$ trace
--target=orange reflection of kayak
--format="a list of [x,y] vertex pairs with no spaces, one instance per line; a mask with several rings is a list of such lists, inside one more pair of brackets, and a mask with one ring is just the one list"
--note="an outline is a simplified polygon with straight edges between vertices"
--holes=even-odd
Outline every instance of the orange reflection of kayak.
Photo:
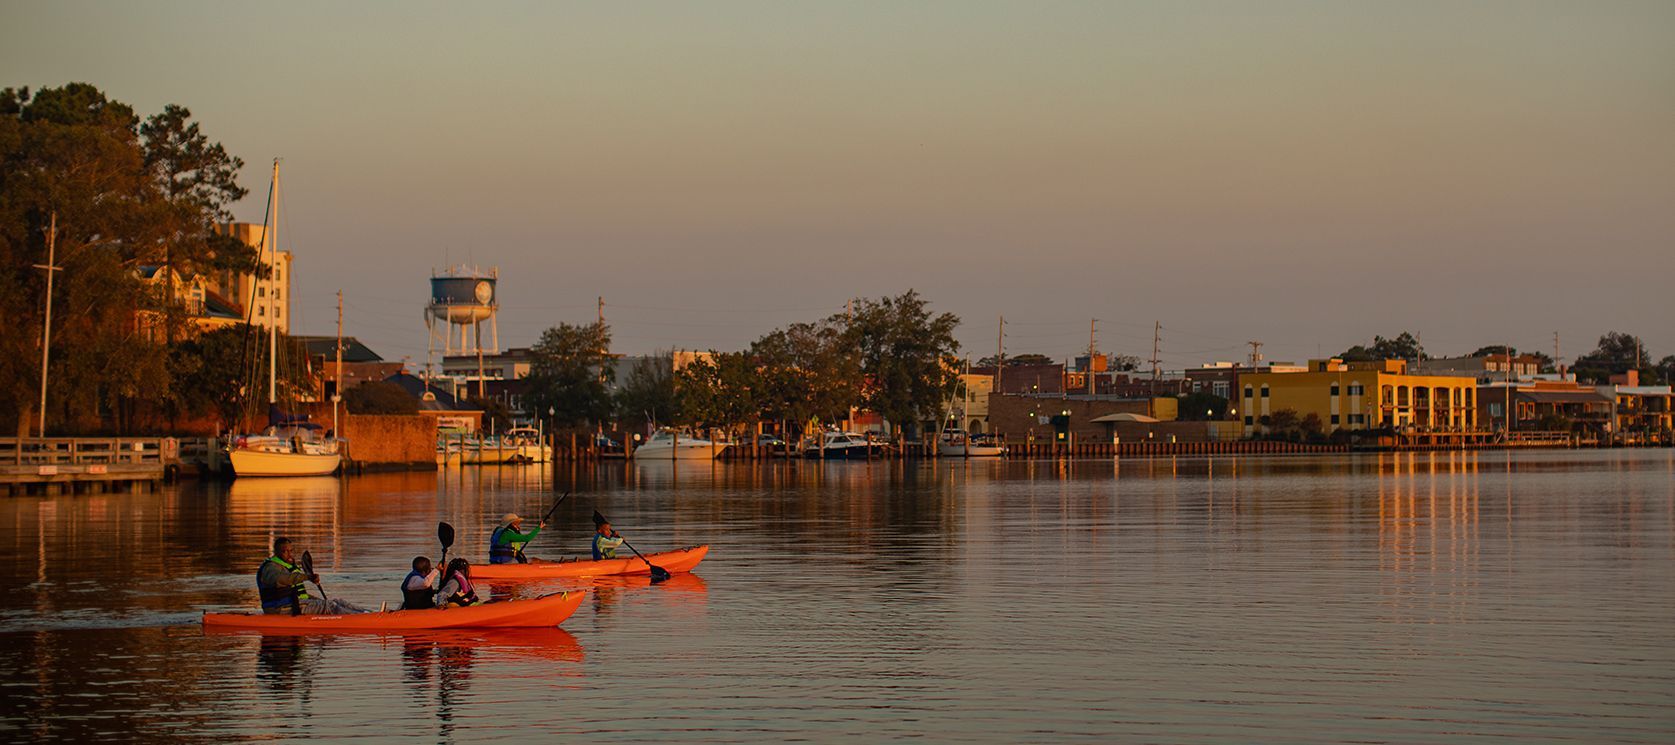
[[471,576],[473,580],[496,581],[515,581],[617,575],[650,574],[647,561],[672,573],[689,572],[706,556],[709,548],[706,544],[677,550],[646,555],[645,560],[633,556],[595,561],[588,560],[472,565]]
[[418,610],[339,615],[232,614],[204,613],[203,620],[204,627],[286,632],[370,632],[454,629],[554,627],[571,616],[585,597],[585,590],[556,593],[531,600],[511,600],[459,608]]

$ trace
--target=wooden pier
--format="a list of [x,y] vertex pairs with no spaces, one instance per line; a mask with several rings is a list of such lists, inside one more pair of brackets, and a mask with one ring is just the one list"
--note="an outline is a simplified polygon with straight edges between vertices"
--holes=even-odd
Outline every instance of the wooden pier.
[[36,493],[95,493],[113,490],[149,489],[172,477],[179,469],[178,443],[170,438],[12,438],[0,438],[0,487],[9,495]]

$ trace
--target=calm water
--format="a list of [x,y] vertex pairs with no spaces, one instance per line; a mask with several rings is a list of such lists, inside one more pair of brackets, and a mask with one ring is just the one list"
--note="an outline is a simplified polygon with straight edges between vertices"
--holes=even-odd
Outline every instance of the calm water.
[[[946,464],[615,465],[555,475],[533,468],[179,486],[154,494],[0,499],[0,739],[18,741],[366,738],[393,741],[540,741],[580,734],[595,742],[824,740],[1283,742],[1668,742],[1675,737],[1675,453],[1665,450]],[[273,535],[291,535],[313,552],[330,594],[370,605],[400,599],[396,586],[415,553],[436,557],[435,522],[452,521],[465,555],[477,560],[493,520],[507,510],[539,515],[559,488],[579,488],[529,552],[549,556],[583,550],[597,508],[642,550],[708,542],[715,548],[695,575],[652,588],[644,579],[602,582],[562,629],[496,634],[295,637],[205,633],[196,622],[200,611],[254,606],[253,573]],[[564,585],[503,589],[532,594]]]

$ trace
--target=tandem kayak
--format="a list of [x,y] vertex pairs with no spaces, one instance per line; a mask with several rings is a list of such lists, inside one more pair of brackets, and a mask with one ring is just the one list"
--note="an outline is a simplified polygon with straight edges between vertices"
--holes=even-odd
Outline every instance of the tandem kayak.
[[672,573],[690,572],[706,555],[709,549],[707,544],[677,550],[646,555],[646,561],[634,556],[601,560],[547,561],[526,563],[490,564],[474,564],[471,568],[471,579],[483,581],[517,581],[619,575],[650,574],[647,561]]
[[414,610],[337,615],[305,615],[234,613],[203,613],[202,623],[206,628],[241,629],[282,632],[372,632],[451,629],[554,627],[572,615],[584,599],[586,590],[557,593],[529,600],[509,600],[459,608]]

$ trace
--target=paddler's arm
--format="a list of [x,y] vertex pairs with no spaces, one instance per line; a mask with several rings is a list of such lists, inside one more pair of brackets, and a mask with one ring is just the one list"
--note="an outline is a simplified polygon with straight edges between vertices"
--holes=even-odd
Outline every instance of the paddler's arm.
[[537,536],[541,530],[547,525],[543,522],[538,526],[527,533],[521,533],[513,529],[509,528],[502,533],[502,541],[505,543],[527,543]]

